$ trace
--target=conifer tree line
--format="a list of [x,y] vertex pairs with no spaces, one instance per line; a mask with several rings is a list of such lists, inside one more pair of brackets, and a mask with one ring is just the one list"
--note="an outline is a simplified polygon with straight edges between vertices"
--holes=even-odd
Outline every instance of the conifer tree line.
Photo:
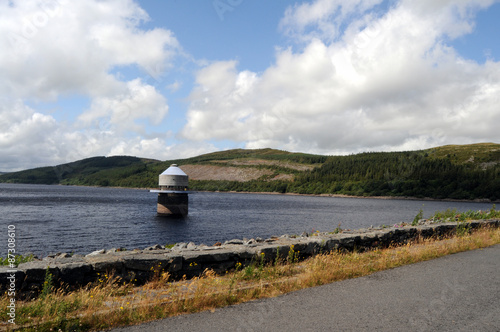
[[362,196],[393,196],[426,197],[440,199],[446,198],[459,199],[500,199],[500,169],[499,164],[485,169],[476,164],[455,164],[448,158],[432,159],[424,152],[393,152],[391,153],[365,153],[356,155],[328,157],[323,165],[310,171],[296,174],[294,181],[251,181],[247,182],[225,181],[194,181],[191,187],[200,190],[271,192],[308,194],[340,194]]

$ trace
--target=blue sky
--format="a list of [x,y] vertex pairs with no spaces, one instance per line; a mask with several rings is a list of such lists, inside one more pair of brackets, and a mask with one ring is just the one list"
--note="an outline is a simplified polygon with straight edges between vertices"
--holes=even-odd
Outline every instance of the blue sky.
[[97,155],[130,155],[167,160],[232,148],[272,148],[329,155],[376,151],[413,150],[448,144],[499,142],[500,50],[500,2],[490,0],[434,1],[330,0],[293,1],[235,0],[180,1],[128,0],[41,0],[37,1],[0,1],[0,117],[0,172],[59,164]]

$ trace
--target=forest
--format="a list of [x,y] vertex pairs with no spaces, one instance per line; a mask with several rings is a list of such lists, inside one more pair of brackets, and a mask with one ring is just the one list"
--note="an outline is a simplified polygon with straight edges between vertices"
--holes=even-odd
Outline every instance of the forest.
[[496,200],[500,198],[500,169],[498,165],[484,169],[476,165],[456,164],[452,163],[449,158],[432,159],[422,152],[394,152],[390,153],[367,153],[349,156],[331,157],[321,166],[312,170],[296,175],[294,181],[260,181],[256,180],[247,182],[227,181],[193,181],[191,188],[197,190],[220,191],[277,192],[284,193],[315,194],[339,194],[359,196],[386,196],[428,198],[442,199],[446,198],[457,199],[485,199]]

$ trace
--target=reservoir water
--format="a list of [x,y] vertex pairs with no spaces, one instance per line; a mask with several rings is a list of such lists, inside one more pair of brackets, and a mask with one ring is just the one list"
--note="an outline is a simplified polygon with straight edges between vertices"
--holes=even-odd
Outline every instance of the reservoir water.
[[162,245],[180,242],[190,242],[211,245],[218,241],[259,237],[264,238],[286,234],[298,234],[316,231],[332,231],[340,224],[343,229],[356,229],[370,226],[391,225],[402,221],[411,222],[421,208],[424,212],[424,216],[428,217],[438,211],[455,208],[459,211],[491,209],[492,203],[429,201],[385,199],[325,197],[283,195],[193,192],[189,196],[189,215],[185,218],[163,218],[156,215],[156,195],[146,190],[111,188],[14,184],[0,184],[0,256],[6,257],[8,226],[13,224],[16,229],[16,249],[18,253],[31,252],[39,256],[60,252],[85,254],[95,250],[122,247],[129,249],[142,248],[156,244]]

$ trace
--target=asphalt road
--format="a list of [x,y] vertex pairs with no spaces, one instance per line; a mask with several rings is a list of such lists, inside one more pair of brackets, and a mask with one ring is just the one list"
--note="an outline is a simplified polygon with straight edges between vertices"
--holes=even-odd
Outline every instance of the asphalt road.
[[209,312],[179,316],[132,327],[112,330],[116,332],[163,331],[321,331],[500,331],[500,244],[489,248],[456,254],[433,260],[381,272],[368,276],[294,292],[283,296],[228,307]]

